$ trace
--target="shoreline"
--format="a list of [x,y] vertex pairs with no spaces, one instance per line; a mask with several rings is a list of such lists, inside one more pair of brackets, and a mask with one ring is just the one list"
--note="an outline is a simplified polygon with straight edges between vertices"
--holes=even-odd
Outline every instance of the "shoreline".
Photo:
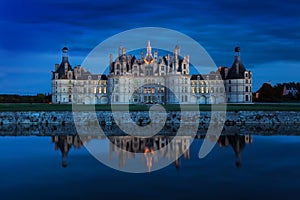
[[[0,136],[42,136],[65,135],[77,135],[77,131],[75,126],[71,124],[62,125],[52,124],[45,125],[45,124],[34,125],[30,124],[7,124],[5,125],[0,125]],[[253,125],[242,125],[226,126],[225,124],[223,129],[222,134],[229,135],[241,134],[246,135],[271,136],[278,135],[276,136],[287,135],[296,136],[300,135],[300,125],[281,125],[255,124]],[[106,135],[96,134],[92,132],[88,132],[88,127],[86,136],[94,136],[106,138],[104,137],[109,136],[124,136],[125,134],[121,131],[117,125],[111,126],[101,126],[101,130],[102,129]],[[202,137],[207,134],[208,124],[199,124],[198,128],[197,133],[192,133],[187,131],[179,136],[191,136]],[[165,126],[157,135],[163,135],[174,136],[178,130],[179,126],[171,127]],[[135,136],[133,132],[132,136]]]
[[[227,111],[226,114],[225,125],[236,125],[259,124],[300,124],[300,112],[294,111]],[[8,112],[0,112],[0,125],[11,124],[30,124],[34,125],[45,124],[55,124],[57,125],[74,124],[73,112],[69,111],[16,111],[12,112],[6,111]],[[120,116],[119,121],[114,121],[111,111],[96,111],[97,120],[102,125],[112,125],[117,123],[121,123],[125,124],[133,121],[137,124],[143,126],[151,123],[161,123],[161,118],[157,117],[150,119],[148,111],[140,111],[130,112],[130,117],[123,116],[121,111],[117,111]],[[211,120],[211,111],[200,111],[200,118],[195,119],[193,112],[167,111],[166,124],[181,124],[185,121],[183,124],[194,124],[199,122],[201,124],[209,124]],[[81,114],[77,121],[78,124],[83,124],[88,125],[92,120],[94,122],[92,112],[85,111],[80,113]],[[216,115],[224,115],[226,112],[216,111]],[[165,114],[157,111],[157,116]],[[221,122],[215,121],[214,123],[219,123]]]

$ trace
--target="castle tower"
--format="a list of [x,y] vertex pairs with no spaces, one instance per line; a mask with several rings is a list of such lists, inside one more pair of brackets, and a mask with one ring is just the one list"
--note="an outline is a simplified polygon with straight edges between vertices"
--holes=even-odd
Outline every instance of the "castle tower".
[[252,72],[247,70],[241,60],[241,56],[240,54],[241,50],[239,46],[234,47],[234,61],[231,67],[228,71],[226,78],[226,80],[227,102],[232,103],[245,103],[252,102]]

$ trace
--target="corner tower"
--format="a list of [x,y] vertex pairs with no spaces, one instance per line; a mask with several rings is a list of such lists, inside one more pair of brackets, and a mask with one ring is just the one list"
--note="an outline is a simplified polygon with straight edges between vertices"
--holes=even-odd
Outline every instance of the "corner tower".
[[227,74],[225,84],[226,84],[227,100],[228,103],[251,103],[252,101],[252,72],[247,70],[241,60],[241,49],[238,45],[234,49],[234,61],[232,65]]

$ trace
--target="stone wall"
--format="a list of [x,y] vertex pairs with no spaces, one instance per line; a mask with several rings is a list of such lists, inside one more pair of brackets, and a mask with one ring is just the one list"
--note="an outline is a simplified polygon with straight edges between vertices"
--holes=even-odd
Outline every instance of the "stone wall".
[[[5,125],[0,125],[0,136],[20,136],[18,135],[26,136],[30,136],[34,135],[39,136],[67,135],[76,135],[77,133],[76,127],[71,124],[62,125],[52,124],[41,124],[37,125],[27,124],[7,124]],[[284,125],[276,124],[278,125],[264,124],[254,124],[250,125],[243,125],[227,126],[225,125],[221,133],[230,135],[234,134],[255,135],[265,135],[263,136],[272,135],[300,135],[300,126],[291,124],[289,125]],[[124,135],[124,133],[119,129],[117,125],[109,126],[104,125],[100,127],[105,133],[106,136],[113,136]],[[189,131],[184,131],[183,136],[192,136],[196,134],[200,138],[204,136],[207,132],[209,125],[207,124],[199,124],[197,133]],[[172,126],[165,126],[157,135],[174,135],[178,134],[178,130],[179,126],[174,125]],[[91,134],[92,130],[90,132],[87,125],[86,130],[87,134],[84,135],[88,136],[97,137],[101,137],[105,138],[105,136],[101,136],[101,134]],[[131,134],[134,135],[134,133]]]
[[[266,124],[272,125],[281,124],[300,124],[300,112],[282,111],[241,111],[237,112],[227,112],[225,124],[229,125]],[[73,112],[63,111],[41,112],[31,111],[33,112],[0,112],[0,125],[13,124],[29,124],[33,125],[46,124],[55,124],[57,125],[74,124],[73,116]],[[180,124],[183,118],[186,123],[198,122],[194,117],[193,112],[186,112],[175,111],[167,113],[167,117],[166,124]],[[121,119],[121,123],[127,123],[133,120],[140,125],[145,125],[150,123],[149,112],[142,111],[138,112],[130,112],[130,118],[125,116]],[[112,113],[108,111],[99,111],[95,113],[99,122],[102,126],[106,124],[110,125],[115,123],[112,116]],[[90,122],[92,119],[93,114],[89,112],[83,112],[77,120],[77,122],[82,124]],[[200,118],[199,120],[200,124],[208,124],[211,119],[211,112],[200,112]],[[151,119],[155,123],[160,123],[161,121],[159,117]],[[119,115],[123,115],[120,111]],[[216,114],[220,115],[223,113],[218,113]]]

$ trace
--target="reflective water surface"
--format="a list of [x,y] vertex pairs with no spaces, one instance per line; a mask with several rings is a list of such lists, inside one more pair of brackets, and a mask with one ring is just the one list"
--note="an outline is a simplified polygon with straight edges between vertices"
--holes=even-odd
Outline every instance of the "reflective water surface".
[[[119,198],[146,199],[163,199],[167,198],[180,199],[192,198],[197,199],[260,199],[266,198],[279,199],[285,198],[292,199],[297,199],[300,186],[300,138],[297,134],[283,135],[279,132],[273,134],[257,132],[241,131],[246,129],[239,128],[234,131],[236,127],[231,127],[230,131],[224,132],[220,138],[210,138],[210,140],[217,140],[217,144],[209,155],[203,159],[199,159],[198,155],[200,147],[203,142],[204,135],[199,133],[193,141],[190,135],[181,136],[175,144],[161,154],[155,154],[154,150],[166,145],[173,139],[172,135],[159,135],[149,138],[140,138],[124,135],[112,134],[105,138],[97,138],[91,137],[81,138],[72,132],[70,127],[66,127],[58,133],[53,130],[53,134],[43,134],[32,127],[25,128],[15,127],[9,133],[5,127],[0,128],[0,162],[0,185],[1,199],[31,199],[35,198],[44,199],[115,199]],[[132,159],[137,159],[148,169],[149,173],[137,174],[124,173],[110,168],[102,164],[92,157],[83,145],[93,143],[94,140],[101,140],[101,150],[107,154],[108,158],[117,163],[119,168],[126,168]],[[173,154],[169,153],[174,150],[183,155],[166,168],[156,171],[150,171],[160,159],[172,159]],[[140,153],[139,156],[131,156]]]

